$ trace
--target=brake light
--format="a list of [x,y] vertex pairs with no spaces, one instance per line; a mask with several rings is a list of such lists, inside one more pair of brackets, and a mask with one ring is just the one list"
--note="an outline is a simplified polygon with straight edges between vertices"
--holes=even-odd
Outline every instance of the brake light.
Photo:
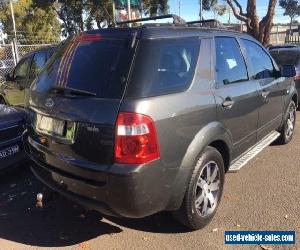
[[123,164],[141,164],[149,162],[160,158],[160,154],[156,131],[154,122],[151,118],[145,115],[134,113],[121,112],[118,116],[117,121],[116,128],[115,151],[115,162]]
[[294,80],[300,80],[300,75],[298,73],[294,76]]
[[77,37],[77,41],[80,42],[85,42],[98,41],[102,40],[102,38],[101,34],[97,33],[95,34],[82,34]]
[[295,68],[296,74],[294,77],[294,80],[300,80],[300,71],[299,66],[298,64]]

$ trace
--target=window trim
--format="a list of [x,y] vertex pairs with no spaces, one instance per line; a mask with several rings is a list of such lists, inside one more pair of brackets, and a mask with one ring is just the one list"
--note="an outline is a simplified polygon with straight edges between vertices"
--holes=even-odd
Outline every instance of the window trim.
[[[240,37],[232,36],[214,36],[212,40],[213,44],[213,73],[215,84],[215,85],[217,88],[235,85],[240,84],[247,82],[251,79],[249,75],[249,71],[248,62],[244,54],[243,48],[240,43],[239,38]],[[217,79],[217,73],[216,69],[217,67],[216,62],[217,60],[216,55],[217,57],[216,48],[216,38],[230,38],[235,40],[237,44],[238,50],[239,48],[240,53],[245,65],[247,75],[247,79],[244,79],[239,81],[226,84],[223,82],[218,82]]]

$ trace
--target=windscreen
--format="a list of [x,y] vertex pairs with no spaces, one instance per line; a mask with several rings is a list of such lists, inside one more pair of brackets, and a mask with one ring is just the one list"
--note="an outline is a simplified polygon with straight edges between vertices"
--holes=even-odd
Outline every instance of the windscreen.
[[40,92],[48,91],[51,87],[70,88],[91,92],[100,98],[111,98],[118,99],[122,97],[134,52],[129,39],[102,38],[100,34],[93,35],[75,36],[62,43],[48,62],[35,83],[33,89]]
[[299,61],[300,55],[300,51],[298,50],[283,50],[281,51],[270,51],[270,53],[278,65],[297,65]]

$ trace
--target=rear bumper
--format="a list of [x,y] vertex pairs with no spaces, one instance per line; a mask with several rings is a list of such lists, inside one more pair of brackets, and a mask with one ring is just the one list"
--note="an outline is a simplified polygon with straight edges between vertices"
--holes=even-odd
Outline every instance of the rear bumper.
[[146,165],[132,166],[115,165],[107,166],[93,166],[92,168],[74,161],[54,154],[38,143],[29,137],[26,141],[25,146],[26,151],[32,160],[38,163],[31,168],[36,177],[52,189],[73,200],[78,203],[83,205],[89,209],[97,210],[107,215],[132,218],[141,218],[156,213],[165,209],[170,198],[171,192],[171,183],[167,182],[173,174],[161,168],[160,161],[155,161]]

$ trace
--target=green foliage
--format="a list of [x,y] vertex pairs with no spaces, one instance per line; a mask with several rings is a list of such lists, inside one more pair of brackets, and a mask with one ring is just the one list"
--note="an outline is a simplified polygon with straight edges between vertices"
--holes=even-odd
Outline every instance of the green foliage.
[[[51,43],[60,40],[60,25],[55,12],[50,8],[39,8],[33,4],[32,0],[19,0],[13,3],[14,14],[17,33],[17,37],[20,42],[30,44],[41,42],[42,43]],[[13,26],[10,9],[8,1],[2,1],[0,3],[0,21],[3,31],[9,35],[9,37],[13,37]]]
[[[46,1],[42,0],[19,0],[13,2],[16,22],[16,26],[19,41],[24,40],[28,43],[34,43],[38,40],[46,42],[50,42],[54,40],[59,40],[60,35],[67,36],[97,27],[101,28],[105,26],[109,26],[113,24],[113,0],[50,0]],[[153,16],[167,13],[169,8],[168,4],[168,0],[130,0],[134,7],[142,7],[143,12],[147,15]],[[13,36],[13,28],[11,14],[8,0],[0,0],[0,26],[6,34]],[[117,6],[127,6],[127,0],[116,0]]]
[[202,3],[203,7],[203,11],[204,10],[208,11],[212,9],[212,7],[218,4],[218,0],[203,0]]
[[[127,7],[127,2],[129,1],[125,0],[117,0],[115,1],[116,5],[116,6],[121,7]],[[139,7],[141,5],[141,1],[139,0],[130,0],[131,6],[135,7]]]
[[280,6],[285,10],[284,15],[289,16],[291,19],[292,20],[296,17],[300,15],[300,6],[297,0],[280,0],[279,3]]
[[143,10],[146,15],[154,16],[166,14],[168,13],[169,8],[168,4],[168,0],[143,0]]
[[90,0],[86,2],[85,6],[85,10],[87,14],[88,17],[85,22],[86,28],[88,30],[93,28],[93,22],[95,22],[98,28],[102,28],[102,24],[107,26],[112,25],[113,21],[113,0]]

